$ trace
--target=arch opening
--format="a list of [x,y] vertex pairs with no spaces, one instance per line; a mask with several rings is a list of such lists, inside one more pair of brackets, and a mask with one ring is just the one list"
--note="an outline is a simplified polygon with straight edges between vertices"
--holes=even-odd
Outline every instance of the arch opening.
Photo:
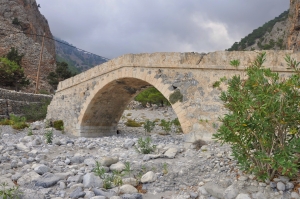
[[117,134],[118,128],[118,124],[121,118],[124,111],[128,105],[139,93],[145,89],[154,86],[149,83],[145,81],[135,78],[123,78],[112,81],[101,88],[92,98],[90,102],[84,112],[81,119],[79,117],[78,128],[77,126],[78,135],[84,137],[96,137],[107,136]]

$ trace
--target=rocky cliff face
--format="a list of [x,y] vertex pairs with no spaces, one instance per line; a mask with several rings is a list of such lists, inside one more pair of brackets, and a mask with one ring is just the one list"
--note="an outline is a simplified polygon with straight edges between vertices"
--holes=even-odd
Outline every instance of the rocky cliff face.
[[[42,37],[37,35],[43,35],[45,32],[45,36],[52,38],[52,35],[47,20],[39,11],[35,0],[0,0],[0,56],[6,55],[10,51],[11,47],[15,47],[20,53],[24,54],[21,65],[24,69],[25,73],[31,81],[31,85],[25,90],[30,92],[34,91],[37,71],[42,42]],[[55,70],[55,44],[53,40],[45,39],[44,49],[40,75],[40,89],[50,90],[51,86],[47,82],[46,78],[49,73],[50,72]],[[23,32],[26,34],[20,33],[15,33],[18,32]]]
[[288,21],[287,31],[288,33],[287,40],[286,45],[287,43],[287,49],[296,51],[300,51],[300,0],[290,0],[290,7]]

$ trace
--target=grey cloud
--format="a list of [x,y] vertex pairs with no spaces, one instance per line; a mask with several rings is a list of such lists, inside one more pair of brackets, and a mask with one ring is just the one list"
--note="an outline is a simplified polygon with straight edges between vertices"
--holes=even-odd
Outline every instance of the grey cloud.
[[223,50],[230,47],[234,42],[245,36],[254,29],[288,9],[289,5],[289,1],[279,0],[187,0],[151,0],[146,1],[136,0],[124,1],[126,0],[91,0],[87,1],[77,0],[36,0],[41,6],[40,11],[45,15],[49,22],[53,34],[82,49],[110,58],[116,57],[128,53],[134,53],[172,51],[181,52],[185,51],[206,52],[210,51]]

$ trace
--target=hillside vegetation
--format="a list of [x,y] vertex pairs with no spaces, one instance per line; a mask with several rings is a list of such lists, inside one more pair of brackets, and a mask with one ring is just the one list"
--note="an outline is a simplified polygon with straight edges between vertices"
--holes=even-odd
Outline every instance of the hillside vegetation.
[[[60,42],[55,42],[56,52],[56,60],[59,62],[63,62],[67,63],[69,68],[72,72],[79,73],[87,70],[95,66],[103,63],[109,60],[108,59],[100,56],[98,56],[93,54],[78,50],[77,48],[72,47],[72,45],[67,42],[62,40],[58,38],[54,38]],[[64,43],[68,45],[61,44]]]
[[285,11],[277,17],[274,18],[274,19],[267,22],[262,26],[252,31],[252,33],[248,34],[246,37],[242,38],[240,42],[235,42],[228,50],[227,48],[228,51],[251,50],[280,50],[285,49],[285,45],[284,41],[286,36],[287,24],[288,15],[289,11]]

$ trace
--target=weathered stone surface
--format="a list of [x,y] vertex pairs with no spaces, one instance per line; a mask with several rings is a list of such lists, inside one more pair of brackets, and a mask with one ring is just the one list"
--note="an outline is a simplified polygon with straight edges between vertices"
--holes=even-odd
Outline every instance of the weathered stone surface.
[[176,154],[177,154],[178,150],[177,148],[169,148],[164,154],[165,157],[170,158],[175,158]]
[[209,182],[205,184],[204,187],[207,192],[213,196],[219,198],[223,198],[223,195],[225,191],[225,189],[218,185],[213,182]]
[[60,179],[59,177],[51,173],[45,173],[43,176],[35,180],[35,186],[40,186],[46,188],[56,185],[56,184]]
[[94,188],[93,191],[96,196],[102,196],[110,198],[114,196],[116,196],[116,192],[115,192],[111,190],[107,190],[99,189]]
[[125,164],[121,162],[117,162],[117,163],[111,165],[110,168],[111,171],[119,171],[120,172],[124,170],[125,168]]
[[50,168],[42,164],[38,164],[39,165],[35,165],[33,168],[35,172],[41,175],[44,175],[42,174],[46,173],[50,171]]
[[120,187],[120,193],[127,194],[139,193],[138,192],[138,190],[136,188],[131,185],[127,184],[123,185]]
[[101,177],[96,176],[92,173],[88,173],[84,175],[83,178],[83,184],[85,188],[94,188],[96,187],[101,188],[103,185],[103,183],[101,179],[99,178]]
[[82,187],[78,187],[70,194],[70,198],[75,199],[83,197],[87,194],[84,192]]
[[148,172],[142,176],[141,181],[143,183],[145,183],[154,182],[157,178],[156,174],[152,171],[150,171]]
[[232,185],[226,188],[224,193],[223,195],[224,199],[233,199],[238,195],[239,191],[240,190],[238,190],[236,185]]
[[[195,137],[205,140],[210,140],[212,135],[217,130],[213,128],[213,123],[218,122],[218,117],[226,113],[220,100],[217,100],[220,93],[218,89],[212,87],[213,83],[223,77],[229,78],[235,75],[241,74],[251,61],[255,60],[257,53],[252,51],[240,52],[220,51],[206,54],[190,53],[162,53],[125,55],[109,61],[101,65],[95,67],[83,73],[69,79],[65,80],[59,84],[57,91],[51,103],[48,108],[47,119],[63,119],[65,123],[65,131],[69,132],[76,136],[91,137],[96,137],[117,134],[117,123],[127,105],[136,94],[145,87],[153,85],[169,99],[175,100],[172,106],[181,124],[182,129],[185,134],[190,133]],[[287,53],[296,59],[300,59],[300,53],[294,53],[291,51],[267,51],[267,58],[264,66],[272,68],[272,70],[285,74],[290,72],[286,69],[284,57]],[[241,64],[238,70],[229,64],[231,59],[239,58]],[[206,118],[203,123],[199,123],[199,118]]]
[[100,164],[104,166],[109,167],[113,164],[117,163],[119,160],[119,158],[117,157],[104,157],[100,160]]
[[31,183],[33,181],[38,179],[39,177],[40,179],[40,175],[33,171],[30,172],[25,174],[17,180],[17,183],[22,186],[23,185]]

